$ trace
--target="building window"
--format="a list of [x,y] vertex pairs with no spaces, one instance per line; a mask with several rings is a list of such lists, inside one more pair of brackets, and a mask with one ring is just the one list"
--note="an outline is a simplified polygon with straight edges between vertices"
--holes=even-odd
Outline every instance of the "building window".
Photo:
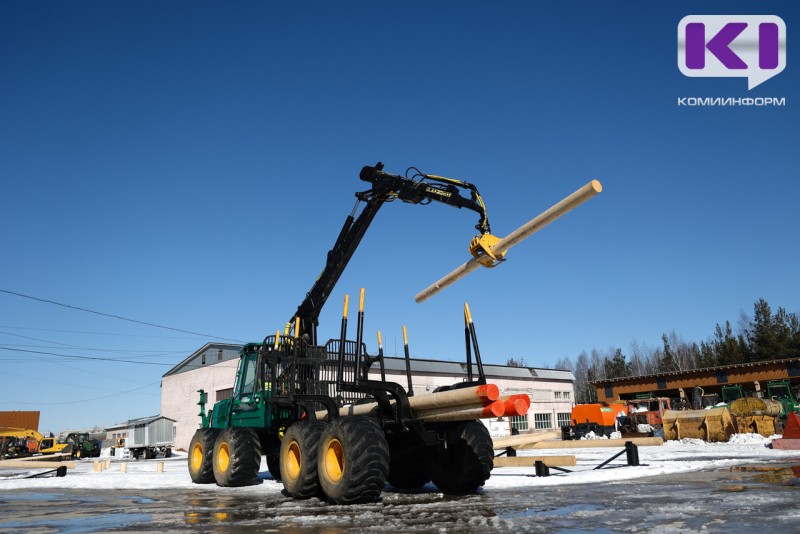
[[554,398],[558,400],[562,398],[562,392],[560,391],[554,391]]
[[552,418],[550,413],[534,413],[534,429],[552,429]]
[[233,394],[233,388],[226,388],[228,389],[217,390],[216,393],[216,402],[218,402],[222,400],[232,398]]
[[512,428],[521,431],[525,431],[529,430],[529,425],[528,421],[527,416],[511,416],[511,422]]
[[571,426],[571,413],[567,412],[565,413],[557,413],[557,420],[558,428],[565,426]]
[[564,400],[568,400],[571,398],[571,394],[569,391],[566,391],[562,392],[562,397]]
[[217,352],[217,361],[220,362],[223,360],[223,351],[220,349],[218,349]]
[[201,356],[201,365],[205,365],[206,363],[206,354],[204,351]]
[[570,392],[566,391],[554,391],[554,398],[557,400],[569,400],[570,398]]

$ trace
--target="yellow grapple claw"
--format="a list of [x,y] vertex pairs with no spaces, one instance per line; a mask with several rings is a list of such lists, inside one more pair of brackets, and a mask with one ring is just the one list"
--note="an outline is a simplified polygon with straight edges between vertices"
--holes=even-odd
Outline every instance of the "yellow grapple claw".
[[479,264],[485,267],[491,268],[496,266],[504,260],[503,255],[493,253],[491,247],[499,241],[499,238],[491,234],[487,233],[470,240],[469,251]]

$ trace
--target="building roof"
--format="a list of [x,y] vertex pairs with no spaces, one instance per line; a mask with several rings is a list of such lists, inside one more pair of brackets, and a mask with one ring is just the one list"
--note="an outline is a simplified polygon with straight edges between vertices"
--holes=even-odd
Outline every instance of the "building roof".
[[800,365],[800,358],[787,358],[789,359],[771,360],[766,360],[721,366],[694,369],[688,370],[623,377],[590,381],[589,383],[594,386],[603,385],[613,383],[621,383],[631,381],[637,381],[650,379],[654,380],[660,377],[689,377],[698,373],[704,373],[740,369],[754,368],[759,366],[789,364]]
[[[162,377],[173,375],[210,365],[232,360],[238,360],[238,353],[242,346],[237,344],[213,343],[207,343],[200,348],[174,367],[165,373]],[[203,363],[203,356],[206,356],[206,364]],[[221,359],[219,358],[220,352],[221,350]]]
[[[207,343],[173,368],[163,375],[164,377],[236,359],[241,345],[217,343]],[[515,367],[491,364],[483,364],[484,372],[487,377],[505,378],[525,380],[536,379],[574,381],[574,377],[571,371],[522,367]],[[439,374],[451,376],[466,375],[467,369],[466,362],[415,358],[411,358],[411,371],[416,374]],[[392,372],[405,372],[405,359],[401,357],[392,357],[384,356],[384,365],[386,370]],[[203,354],[206,356],[206,364],[202,363]],[[222,351],[222,359],[218,359],[219,351]],[[478,373],[474,367],[473,372]]]
[[173,422],[177,421],[174,419],[159,415],[153,415],[155,416],[150,416],[132,419],[125,422],[109,426],[106,430],[112,430],[124,428],[130,428],[135,426],[139,426],[146,425],[156,420],[161,419],[165,419]]
[[542,379],[557,380],[565,380],[574,381],[575,377],[571,371],[560,370],[550,369],[541,369],[537,368],[535,369],[531,369],[532,373],[535,373],[535,376]]

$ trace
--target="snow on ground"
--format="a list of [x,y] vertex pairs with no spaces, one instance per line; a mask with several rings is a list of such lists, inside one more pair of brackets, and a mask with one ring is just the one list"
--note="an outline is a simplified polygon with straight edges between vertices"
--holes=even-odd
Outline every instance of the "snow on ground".
[[[638,447],[640,466],[633,467],[593,469],[599,464],[620,452],[622,448],[588,448],[519,450],[517,456],[575,455],[578,466],[567,467],[572,473],[562,474],[551,468],[551,477],[536,477],[534,467],[509,467],[495,468],[483,491],[502,489],[597,483],[634,479],[659,475],[730,467],[735,465],[800,460],[800,451],[773,450],[769,446],[772,439],[753,434],[734,435],[728,443],[709,443],[694,439],[666,442],[661,446]],[[76,468],[69,470],[66,477],[24,479],[10,477],[25,474],[27,470],[3,468],[0,461],[0,490],[76,488],[97,489],[151,489],[188,488],[243,493],[280,493],[283,485],[272,480],[263,461],[259,477],[264,483],[242,488],[220,488],[213,484],[199,486],[192,483],[189,476],[185,453],[173,453],[173,458],[135,461],[110,459],[110,468],[98,472],[94,472],[94,462],[107,460],[85,459],[77,462]],[[608,467],[625,465],[627,455],[623,454],[610,463]],[[156,468],[159,462],[164,462],[164,471],[159,473]],[[126,463],[126,472],[121,472],[122,463]]]

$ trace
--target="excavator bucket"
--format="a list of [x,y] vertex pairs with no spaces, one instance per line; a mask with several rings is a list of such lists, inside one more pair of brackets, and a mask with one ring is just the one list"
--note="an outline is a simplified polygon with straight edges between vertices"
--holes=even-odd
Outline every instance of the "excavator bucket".
[[756,433],[766,437],[779,433],[779,422],[778,417],[783,406],[777,400],[754,398],[741,398],[736,400],[730,404],[730,411],[735,423],[737,433]]
[[712,442],[726,442],[736,430],[730,412],[727,407],[721,407],[703,410],[668,410],[664,412],[663,421],[664,439],[669,440],[679,440],[685,438],[694,438]]

